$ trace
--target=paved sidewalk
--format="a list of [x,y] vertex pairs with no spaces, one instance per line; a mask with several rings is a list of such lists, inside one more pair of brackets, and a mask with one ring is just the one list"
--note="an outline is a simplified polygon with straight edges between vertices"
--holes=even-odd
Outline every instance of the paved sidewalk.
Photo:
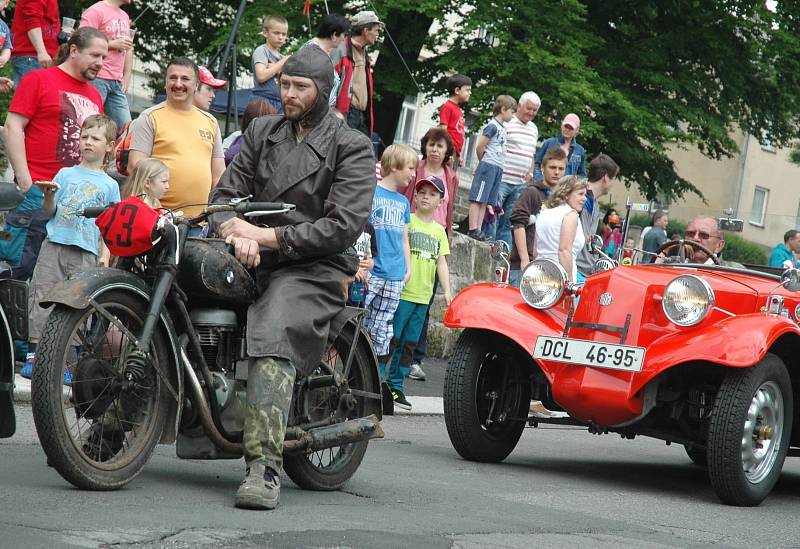
[[[407,399],[412,403],[412,411],[407,411],[398,409],[394,410],[397,415],[443,415],[443,409],[442,392],[446,362],[438,359],[428,359],[424,365],[424,369],[427,375],[427,380],[423,382],[407,379],[406,384]],[[21,403],[29,403],[31,399],[31,381],[16,373],[14,396],[15,401]]]

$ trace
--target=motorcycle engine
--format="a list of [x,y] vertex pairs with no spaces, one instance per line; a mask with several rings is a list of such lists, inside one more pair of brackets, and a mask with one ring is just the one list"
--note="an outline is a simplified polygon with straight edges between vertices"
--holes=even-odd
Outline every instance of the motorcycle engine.
[[235,311],[220,309],[193,309],[190,313],[190,318],[199,338],[204,358],[210,369],[227,371],[232,369],[237,356],[238,339],[238,319]]

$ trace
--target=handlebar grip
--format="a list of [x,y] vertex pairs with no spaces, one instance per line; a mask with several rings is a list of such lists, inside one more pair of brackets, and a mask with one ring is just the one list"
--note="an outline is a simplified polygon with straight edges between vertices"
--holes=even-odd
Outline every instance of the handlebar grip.
[[80,215],[87,218],[95,218],[99,216],[109,208],[116,203],[111,203],[107,206],[97,207],[88,207],[83,209],[79,214]]
[[291,211],[295,210],[295,205],[291,204],[274,202],[244,202],[236,205],[235,209],[236,213],[242,214],[259,211],[274,211],[287,210]]

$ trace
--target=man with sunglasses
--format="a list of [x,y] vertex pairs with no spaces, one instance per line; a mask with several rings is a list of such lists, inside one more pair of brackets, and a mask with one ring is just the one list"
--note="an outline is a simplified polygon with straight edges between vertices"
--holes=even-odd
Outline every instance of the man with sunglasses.
[[[725,242],[720,234],[718,222],[715,218],[704,215],[698,215],[689,222],[684,233],[684,239],[698,242],[718,257],[724,248]],[[694,252],[690,263],[701,264],[710,264],[714,262],[706,253],[694,247]]]

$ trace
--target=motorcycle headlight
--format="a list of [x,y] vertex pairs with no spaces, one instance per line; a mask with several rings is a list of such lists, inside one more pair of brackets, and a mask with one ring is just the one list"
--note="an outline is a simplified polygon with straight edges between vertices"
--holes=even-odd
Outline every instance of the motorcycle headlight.
[[714,292],[705,280],[695,275],[683,275],[674,279],[666,286],[662,300],[663,310],[670,321],[680,326],[692,326],[702,321],[713,307],[715,302]]
[[521,274],[520,283],[520,292],[525,302],[532,307],[538,309],[546,309],[556,304],[563,296],[568,278],[565,269],[557,262],[550,259],[537,259],[530,263]]

